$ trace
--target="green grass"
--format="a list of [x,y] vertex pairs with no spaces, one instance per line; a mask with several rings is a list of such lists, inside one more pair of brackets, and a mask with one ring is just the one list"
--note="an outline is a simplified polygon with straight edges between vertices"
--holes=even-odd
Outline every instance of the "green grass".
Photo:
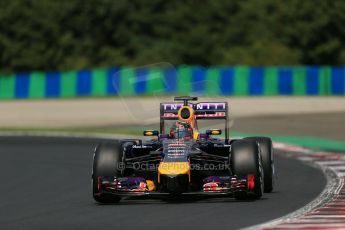
[[[345,141],[335,140],[323,138],[314,137],[306,136],[289,136],[271,135],[267,134],[267,136],[271,137],[273,141],[296,145],[308,148],[315,149],[334,151],[345,152]],[[238,136],[258,136],[263,134],[252,134],[240,132],[232,132],[233,135]]]
[[[50,132],[79,133],[85,133],[90,134],[94,133],[113,134],[118,134],[127,135],[140,136],[145,129],[157,129],[157,126],[147,126],[143,127],[139,126],[131,126],[129,127],[97,127],[75,128],[11,128],[4,128],[0,129],[0,135],[2,131],[3,132],[35,132],[39,133],[44,132]],[[288,136],[270,135],[265,135],[271,137],[274,141],[279,142],[297,145],[309,148],[316,149],[324,150],[333,151],[345,152],[345,141],[327,139],[323,138],[304,136]],[[244,132],[231,131],[231,136],[235,137],[254,136],[261,135],[263,134],[243,133]]]
[[140,135],[143,133],[137,128],[113,128],[93,127],[88,127],[86,128],[2,128],[0,129],[0,133],[3,132],[38,132],[36,133],[43,132],[59,132],[78,133],[88,133],[90,134],[95,133],[116,134]]

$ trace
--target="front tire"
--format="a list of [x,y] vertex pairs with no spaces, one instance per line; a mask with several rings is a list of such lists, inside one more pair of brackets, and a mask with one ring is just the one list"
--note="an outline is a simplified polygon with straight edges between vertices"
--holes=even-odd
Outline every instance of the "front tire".
[[102,176],[121,176],[123,171],[119,169],[119,165],[124,163],[124,157],[122,148],[120,144],[116,143],[105,143],[97,146],[95,150],[93,161],[92,184],[92,192],[94,200],[100,203],[115,203],[120,201],[121,197],[115,195],[109,194],[105,194],[100,191],[99,178]]
[[254,140],[258,142],[260,149],[261,156],[264,173],[264,186],[265,184],[264,192],[268,193],[273,191],[275,181],[274,174],[274,152],[271,138],[265,137],[249,137],[245,139],[247,139]]
[[256,141],[245,139],[241,139],[243,140],[238,140],[231,145],[230,158],[230,163],[232,174],[241,177],[248,177],[248,175],[254,175],[254,189],[250,191],[235,192],[234,197],[241,200],[246,199],[259,199],[263,194],[264,188],[263,171],[261,162],[261,158],[258,145]]

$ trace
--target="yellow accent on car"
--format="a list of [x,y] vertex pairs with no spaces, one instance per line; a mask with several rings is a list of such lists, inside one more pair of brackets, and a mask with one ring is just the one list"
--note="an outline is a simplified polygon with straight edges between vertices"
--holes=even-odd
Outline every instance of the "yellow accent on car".
[[216,135],[220,134],[219,130],[212,130],[212,134],[215,135]]
[[158,182],[160,182],[160,175],[177,175],[186,174],[190,174],[190,166],[188,162],[162,162],[159,164],[158,171]]
[[[194,110],[189,106],[185,106],[181,107],[178,111],[178,117],[180,121],[184,121],[190,123],[193,121],[194,117]],[[183,118],[181,113],[184,109],[188,109],[189,111],[189,117],[187,118]]]
[[200,135],[200,133],[196,130],[194,128],[193,134],[193,138],[194,140],[198,140]]
[[148,191],[152,191],[156,190],[156,187],[153,181],[151,180],[146,180],[147,187]]

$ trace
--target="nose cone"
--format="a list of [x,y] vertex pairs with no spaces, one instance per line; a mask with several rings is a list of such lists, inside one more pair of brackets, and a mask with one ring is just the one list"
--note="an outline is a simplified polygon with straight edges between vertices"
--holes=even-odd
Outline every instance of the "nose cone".
[[189,178],[188,174],[180,174],[178,175],[160,175],[160,183],[162,190],[163,190],[170,193],[171,194],[176,194],[174,195],[180,194],[183,192],[187,191],[189,187]]
[[158,173],[161,175],[174,175],[189,174],[190,170],[190,166],[188,162],[161,162],[158,168]]
[[158,181],[164,190],[166,190],[171,193],[173,194],[177,194],[187,190],[189,185],[190,177],[190,167],[188,162],[161,162],[158,169]]

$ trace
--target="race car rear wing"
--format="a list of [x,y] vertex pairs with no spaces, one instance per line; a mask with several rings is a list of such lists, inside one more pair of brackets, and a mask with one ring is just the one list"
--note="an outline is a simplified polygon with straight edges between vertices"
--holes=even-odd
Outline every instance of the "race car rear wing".
[[[187,105],[191,107],[195,112],[196,118],[199,119],[226,119],[228,107],[227,102],[201,102],[197,103],[188,103]],[[178,111],[184,104],[182,103],[174,102],[172,103],[161,103],[160,106],[160,115],[161,119],[166,120],[177,120],[178,118]]]
[[222,119],[225,120],[225,139],[228,140],[228,111],[228,102],[204,102],[192,103],[188,101],[192,100],[194,101],[198,99],[194,97],[179,97],[174,100],[183,101],[183,103],[179,102],[174,102],[160,103],[160,132],[164,134],[164,120],[178,120],[178,111],[182,106],[187,105],[191,107],[195,112],[195,116],[197,120],[205,119],[210,120]]

